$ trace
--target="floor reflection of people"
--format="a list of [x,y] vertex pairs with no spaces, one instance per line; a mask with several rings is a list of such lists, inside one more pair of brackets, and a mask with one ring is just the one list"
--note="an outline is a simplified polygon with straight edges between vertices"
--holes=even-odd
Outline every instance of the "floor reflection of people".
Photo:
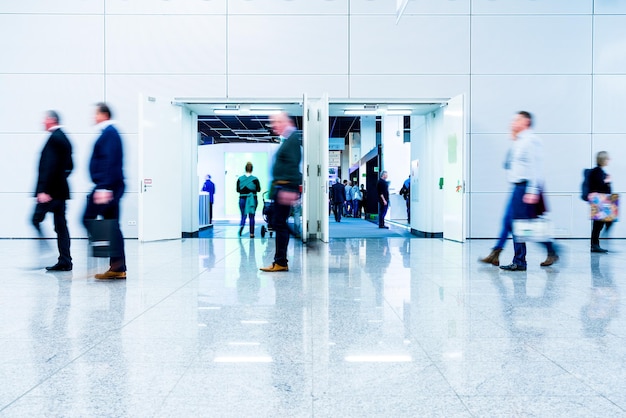
[[388,238],[380,238],[382,239],[368,241],[366,245],[366,254],[365,269],[368,274],[376,292],[376,306],[380,307],[383,305],[384,291],[384,275],[391,261],[391,255]]
[[274,279],[275,295],[275,305],[273,315],[269,325],[267,338],[269,351],[272,358],[271,369],[271,375],[274,389],[277,393],[278,400],[274,416],[291,416],[294,411],[303,411],[310,400],[310,391],[307,385],[307,377],[305,373],[305,368],[303,340],[303,318],[304,301],[301,275]]
[[257,265],[255,251],[255,240],[248,240],[248,250],[247,254],[242,241],[240,238],[239,243],[240,257],[239,276],[237,283],[237,291],[238,301],[243,304],[250,305],[255,303],[259,300],[260,282],[257,272],[258,267]]
[[[56,274],[58,286],[56,305],[51,311],[50,294],[46,291],[34,304],[35,308],[30,323],[30,332],[32,341],[37,342],[30,345],[33,351],[33,365],[37,370],[39,382],[42,382],[49,378],[53,372],[69,364],[72,360],[70,354],[75,347],[71,346],[73,339],[68,338],[68,319],[71,308],[71,302],[72,272],[64,272]],[[56,387],[48,385],[41,386],[45,392],[49,390],[56,396],[58,395]],[[70,404],[74,393],[68,390],[63,399]],[[8,357],[2,360],[10,361]]]
[[602,337],[606,335],[607,328],[612,318],[617,317],[619,302],[619,293],[613,281],[611,266],[611,259],[604,257],[603,259],[599,253],[591,253],[591,263],[590,261],[592,285],[589,296],[589,301],[581,310],[581,319],[586,337]]
[[[559,270],[553,269],[545,269],[546,279],[543,291],[539,296],[529,296],[527,293],[527,283],[528,277],[526,271],[504,274],[492,270],[486,272],[491,275],[492,282],[496,287],[500,295],[502,302],[502,306],[503,318],[514,337],[542,336],[544,331],[541,327],[541,323],[530,325],[524,318],[529,310],[518,311],[518,309],[529,308],[541,309],[551,307],[558,297],[556,284],[556,280],[559,274]],[[512,295],[507,287],[505,281],[511,280],[513,288]]]
[[216,257],[215,255],[213,239],[201,239],[199,243],[199,255],[203,262],[203,267],[210,271],[215,265]]

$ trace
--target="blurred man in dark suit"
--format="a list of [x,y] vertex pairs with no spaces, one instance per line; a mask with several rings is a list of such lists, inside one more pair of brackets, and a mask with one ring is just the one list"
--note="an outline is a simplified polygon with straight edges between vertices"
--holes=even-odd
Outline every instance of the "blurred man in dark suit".
[[72,147],[67,137],[60,126],[60,117],[56,111],[51,110],[46,112],[44,120],[44,129],[51,134],[41,153],[38,172],[38,178],[35,195],[37,202],[33,216],[32,221],[41,238],[42,234],[40,225],[48,212],[52,212],[54,217],[54,227],[57,234],[57,243],[59,254],[58,263],[45,269],[49,271],[72,271],[72,261],[70,253],[70,238],[66,220],[66,200],[70,197],[67,179],[73,168],[72,153]]
[[105,103],[97,103],[95,117],[96,127],[102,132],[95,143],[89,167],[91,178],[95,186],[92,192],[88,196],[86,209],[83,219],[85,225],[89,230],[89,222],[101,216],[106,220],[114,220],[111,235],[111,247],[114,251],[110,258],[110,269],[104,273],[95,275],[95,279],[126,279],[126,267],[124,247],[124,241],[119,224],[120,210],[120,200],[123,195],[125,187],[123,172],[123,147],[121,138],[111,119],[111,110]]

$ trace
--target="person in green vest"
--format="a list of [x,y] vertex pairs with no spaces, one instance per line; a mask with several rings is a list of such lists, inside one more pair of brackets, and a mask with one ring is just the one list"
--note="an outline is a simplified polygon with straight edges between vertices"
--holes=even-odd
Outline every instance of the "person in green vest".
[[239,236],[241,236],[246,222],[246,217],[249,217],[250,233],[250,238],[254,238],[255,216],[256,209],[258,205],[257,193],[261,192],[261,187],[258,178],[252,175],[253,165],[251,162],[247,162],[245,168],[246,173],[238,178],[236,189],[240,196],[239,199],[239,205],[241,213],[241,218],[239,232]]

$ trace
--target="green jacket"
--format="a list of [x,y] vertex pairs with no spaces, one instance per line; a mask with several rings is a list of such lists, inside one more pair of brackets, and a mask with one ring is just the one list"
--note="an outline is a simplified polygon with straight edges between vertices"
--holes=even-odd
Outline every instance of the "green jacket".
[[297,191],[302,183],[302,174],[300,171],[300,164],[302,156],[301,148],[302,142],[302,131],[294,131],[289,137],[285,139],[277,151],[274,158],[274,163],[272,169],[272,193],[276,185],[290,190]]

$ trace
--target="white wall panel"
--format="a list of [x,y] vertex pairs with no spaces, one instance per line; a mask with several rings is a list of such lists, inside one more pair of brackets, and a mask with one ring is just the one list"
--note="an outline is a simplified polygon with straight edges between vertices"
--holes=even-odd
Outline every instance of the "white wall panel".
[[44,0],[23,0],[15,1],[5,0],[0,2],[0,13],[26,13],[49,14],[67,14],[104,13],[104,2],[98,1],[72,0],[56,0],[52,1]]
[[535,129],[541,133],[591,133],[591,76],[540,76],[521,75],[517,76],[472,76],[471,117],[471,133],[508,133],[513,114],[521,110],[527,110],[535,115]]
[[114,15],[106,18],[106,65],[107,73],[179,74],[226,74],[226,16],[153,15],[135,16]]
[[[404,16],[412,14],[468,14],[470,11],[470,0],[409,0],[403,15]],[[354,15],[357,14],[396,14],[396,1],[384,0],[350,0],[350,13]]]
[[[589,166],[589,156],[591,148],[591,134],[543,134],[539,136],[543,139],[545,160],[544,169],[545,184],[547,192],[561,192],[578,193],[582,179],[581,171]],[[503,167],[507,152],[512,145],[512,141],[509,134],[474,134],[471,138],[471,162],[470,173],[471,183],[470,188],[471,192],[500,192],[509,190],[510,186],[506,179],[506,174]],[[567,158],[562,158],[565,149],[567,152]]]
[[[553,221],[555,238],[587,238],[590,234],[590,224],[588,218],[588,206],[584,201],[580,200],[578,194],[556,193],[547,193],[546,198],[548,207],[550,211],[549,216]],[[510,191],[498,193],[472,193],[470,201],[470,238],[488,238],[496,240],[500,233],[504,212],[510,198]],[[529,255],[534,258],[534,254],[540,251],[536,258],[539,259],[544,256],[543,250],[538,246],[529,248]],[[512,256],[512,241],[508,241],[507,245],[510,250],[504,250]]]
[[579,196],[582,179],[582,169],[589,167],[589,156],[591,148],[591,134],[543,134],[539,136],[543,139],[544,147],[544,174],[547,192],[572,193]]
[[350,27],[350,74],[468,74],[470,69],[469,62],[469,16],[409,16],[403,17],[396,26],[394,16],[352,16]]
[[592,13],[593,0],[496,0],[472,0],[472,13],[475,14],[588,14]]
[[138,94],[142,93],[150,96],[171,99],[175,97],[226,97],[226,75],[220,75],[124,75],[112,75],[107,77],[106,92],[107,101],[114,107],[121,126],[125,132],[138,133]]
[[259,15],[273,15],[322,14],[348,14],[348,0],[301,0],[279,1],[243,0],[228,0],[228,13],[231,15],[250,14]]
[[40,132],[43,112],[49,109],[54,109],[59,111],[64,120],[64,124],[71,126],[74,132],[88,132],[91,128],[93,118],[92,105],[102,99],[104,92],[103,75],[68,75],[40,74],[32,75],[16,74],[4,75],[0,74],[0,129],[4,132]]
[[469,220],[469,238],[495,238],[499,236],[502,224],[502,219],[507,204],[510,197],[510,191],[495,193],[471,193],[470,199],[469,210],[470,215]]
[[208,1],[200,0],[170,0],[166,1],[144,0],[105,0],[106,14],[166,14],[170,15],[177,14],[192,14],[196,15],[203,14],[222,14],[226,13],[227,6],[226,5],[228,0],[212,0]]
[[626,2],[622,1],[610,0],[594,0],[593,2],[595,14],[626,14]]
[[592,66],[591,52],[592,48],[592,21],[590,16],[526,16],[476,16],[472,18],[472,58],[471,62],[473,74],[574,74],[579,73],[590,74]]
[[626,75],[612,75],[608,76],[594,76],[593,104],[593,129],[594,133],[626,133],[625,102],[626,104]]
[[[0,134],[0,148],[4,157],[0,169],[0,178],[5,180],[1,189],[2,193],[16,193],[25,192],[32,196],[36,186],[38,165],[41,151],[49,135],[43,129],[42,123],[40,123],[40,133],[23,134],[11,133],[6,133]],[[40,122],[43,122],[43,112],[40,113]]]
[[228,88],[228,97],[233,98],[237,97],[244,98],[256,97],[263,98],[301,98],[304,92],[310,97],[320,97],[324,93],[328,93],[330,97],[348,97],[348,84],[346,75],[301,75],[233,75],[229,77]]
[[33,15],[0,15],[0,26],[4,35],[0,37],[0,49],[3,55],[0,61],[0,73],[102,73],[104,67],[103,46],[103,34],[104,20],[102,16]]
[[512,141],[509,134],[475,134],[471,135],[470,146],[470,179],[468,188],[471,193],[485,193],[490,192],[505,193],[509,192],[511,187],[506,178],[506,173],[504,166],[508,149],[512,146]]
[[392,98],[439,99],[445,99],[454,97],[460,94],[469,92],[469,75],[352,75],[350,78],[350,97],[359,98]]
[[310,74],[348,74],[348,33],[347,16],[231,16],[229,20],[228,31],[229,40],[228,47],[228,74],[285,74],[289,75]]
[[[622,74],[626,73],[626,15],[620,15],[618,16],[598,16],[594,17],[594,48],[593,52],[594,66],[594,73]],[[626,1],[622,3],[626,5]]]

